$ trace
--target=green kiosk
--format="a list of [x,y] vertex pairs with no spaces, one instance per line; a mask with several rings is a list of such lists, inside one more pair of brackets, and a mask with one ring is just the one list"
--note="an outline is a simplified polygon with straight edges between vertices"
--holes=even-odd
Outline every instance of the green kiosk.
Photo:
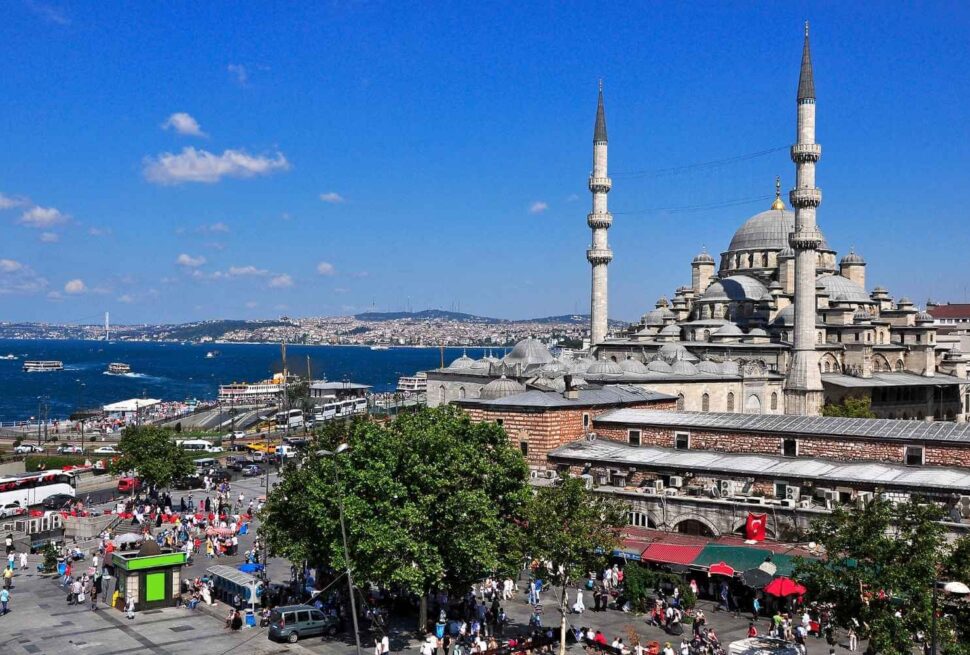
[[148,539],[142,545],[138,551],[130,553],[116,552],[112,554],[112,564],[117,580],[117,589],[125,599],[133,596],[136,600],[136,609],[140,611],[154,608],[175,606],[180,592],[181,568],[186,562],[187,557],[185,552],[179,551],[162,550],[154,540]]

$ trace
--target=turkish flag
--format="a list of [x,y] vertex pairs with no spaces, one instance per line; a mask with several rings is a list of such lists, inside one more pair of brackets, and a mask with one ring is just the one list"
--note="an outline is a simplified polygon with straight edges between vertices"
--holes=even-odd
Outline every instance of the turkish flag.
[[748,540],[760,541],[764,541],[766,534],[766,526],[767,514],[757,514],[749,513],[746,522],[746,534]]

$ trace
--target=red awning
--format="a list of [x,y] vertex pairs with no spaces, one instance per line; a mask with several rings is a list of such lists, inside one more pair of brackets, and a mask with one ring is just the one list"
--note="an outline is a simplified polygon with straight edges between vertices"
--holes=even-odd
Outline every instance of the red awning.
[[722,575],[730,577],[734,576],[735,572],[734,568],[722,561],[714,564],[709,567],[709,573],[712,575]]
[[641,556],[642,560],[670,564],[676,564],[687,565],[694,561],[703,548],[702,546],[688,545],[679,545],[663,543],[655,543],[648,546]]

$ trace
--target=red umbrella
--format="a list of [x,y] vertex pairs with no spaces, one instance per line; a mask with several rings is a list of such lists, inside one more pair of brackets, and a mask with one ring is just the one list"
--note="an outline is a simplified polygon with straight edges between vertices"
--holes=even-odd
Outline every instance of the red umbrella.
[[804,586],[787,577],[782,576],[776,578],[763,588],[766,594],[778,597],[785,597],[795,595],[801,596],[805,594],[807,590]]
[[730,577],[733,577],[735,573],[735,569],[729,565],[722,561],[709,566],[709,574],[714,575],[722,575]]

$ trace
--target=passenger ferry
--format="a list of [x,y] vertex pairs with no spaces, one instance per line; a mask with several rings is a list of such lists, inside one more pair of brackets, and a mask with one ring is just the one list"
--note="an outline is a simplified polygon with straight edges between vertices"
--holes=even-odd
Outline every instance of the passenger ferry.
[[213,359],[219,357],[221,353],[217,350],[211,350],[213,351],[208,351],[205,356],[205,358],[209,359]]
[[235,405],[260,404],[270,402],[277,402],[282,396],[284,387],[282,374],[276,374],[272,380],[266,380],[255,383],[235,383],[220,385],[218,393],[218,402]]
[[62,361],[50,360],[37,360],[33,361],[25,361],[23,365],[23,372],[41,372],[58,371],[63,370],[64,367]]
[[385,344],[376,344],[370,346],[370,350],[373,351],[385,351],[389,350],[389,346]]
[[18,358],[17,356],[11,353],[12,354],[8,354],[0,356],[0,360],[17,360]]
[[109,363],[108,367],[107,372],[111,374],[120,375],[126,374],[131,372],[131,366],[125,363],[113,362],[114,363]]
[[424,393],[427,391],[427,374],[424,372],[419,372],[413,376],[403,376],[399,378],[397,385],[397,391],[401,393],[413,393],[411,394]]

